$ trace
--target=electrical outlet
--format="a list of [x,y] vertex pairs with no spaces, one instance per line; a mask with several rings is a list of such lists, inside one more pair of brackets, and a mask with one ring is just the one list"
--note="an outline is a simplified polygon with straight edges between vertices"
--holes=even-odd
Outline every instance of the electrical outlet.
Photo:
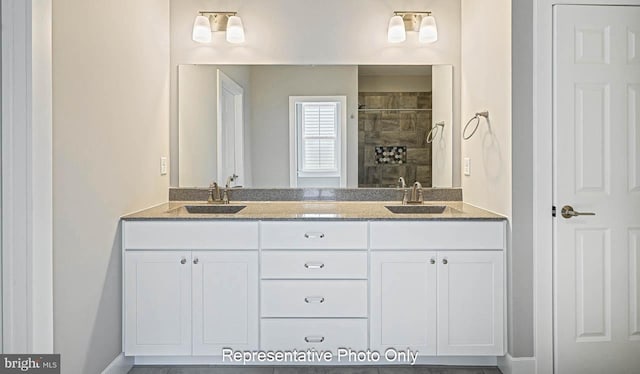
[[464,158],[464,175],[466,176],[470,176],[471,172],[470,171],[470,158]]
[[167,157],[161,157],[160,160],[160,175],[166,175],[167,173]]

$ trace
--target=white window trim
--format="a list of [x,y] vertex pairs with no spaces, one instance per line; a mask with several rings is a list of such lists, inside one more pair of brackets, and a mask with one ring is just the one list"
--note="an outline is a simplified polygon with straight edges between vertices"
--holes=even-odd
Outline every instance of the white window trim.
[[335,102],[339,103],[339,114],[340,124],[338,128],[338,138],[337,142],[340,150],[338,157],[338,163],[340,170],[338,174],[334,173],[305,173],[305,177],[339,177],[340,181],[340,188],[346,188],[347,150],[347,96],[289,96],[289,149],[290,171],[290,187],[294,188],[298,186],[298,164],[299,160],[297,143],[298,138],[296,118],[297,114],[296,104],[302,102],[306,103],[313,102]]

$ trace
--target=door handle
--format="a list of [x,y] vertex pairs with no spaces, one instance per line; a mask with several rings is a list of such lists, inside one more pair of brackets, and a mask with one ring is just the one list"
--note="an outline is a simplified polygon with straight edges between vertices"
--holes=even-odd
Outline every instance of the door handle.
[[572,206],[568,205],[566,205],[562,207],[561,212],[562,218],[563,216],[566,220],[567,219],[578,216],[584,216],[588,215],[591,216],[595,216],[596,214],[592,212],[579,212],[574,210]]

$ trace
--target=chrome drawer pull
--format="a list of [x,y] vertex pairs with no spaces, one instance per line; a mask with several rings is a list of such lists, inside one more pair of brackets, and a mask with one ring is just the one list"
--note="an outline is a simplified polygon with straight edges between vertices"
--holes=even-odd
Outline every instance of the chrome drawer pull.
[[304,234],[304,237],[308,239],[321,239],[325,237],[325,234],[320,232],[309,232]]
[[321,269],[325,267],[324,263],[315,262],[309,262],[304,264],[304,267],[308,269]]
[[316,296],[318,297],[305,297],[304,300],[307,303],[324,303],[325,299],[326,298],[322,297]]
[[322,336],[308,336],[304,338],[305,342],[310,343],[321,343],[326,339]]

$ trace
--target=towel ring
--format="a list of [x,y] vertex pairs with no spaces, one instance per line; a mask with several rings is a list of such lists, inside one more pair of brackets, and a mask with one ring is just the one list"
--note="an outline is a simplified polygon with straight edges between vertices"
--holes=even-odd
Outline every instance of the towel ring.
[[438,129],[441,128],[444,130],[445,122],[443,121],[435,124],[431,129],[427,136],[426,141],[428,143],[432,143],[436,136],[438,132]]
[[[477,112],[467,123],[464,128],[463,133],[463,138],[464,140],[468,140],[475,134],[478,129],[480,122],[480,118],[483,117],[488,120],[489,115],[489,111],[484,111],[482,112]],[[474,128],[472,132],[467,136],[467,129],[468,129],[470,125],[476,119],[476,123]]]

